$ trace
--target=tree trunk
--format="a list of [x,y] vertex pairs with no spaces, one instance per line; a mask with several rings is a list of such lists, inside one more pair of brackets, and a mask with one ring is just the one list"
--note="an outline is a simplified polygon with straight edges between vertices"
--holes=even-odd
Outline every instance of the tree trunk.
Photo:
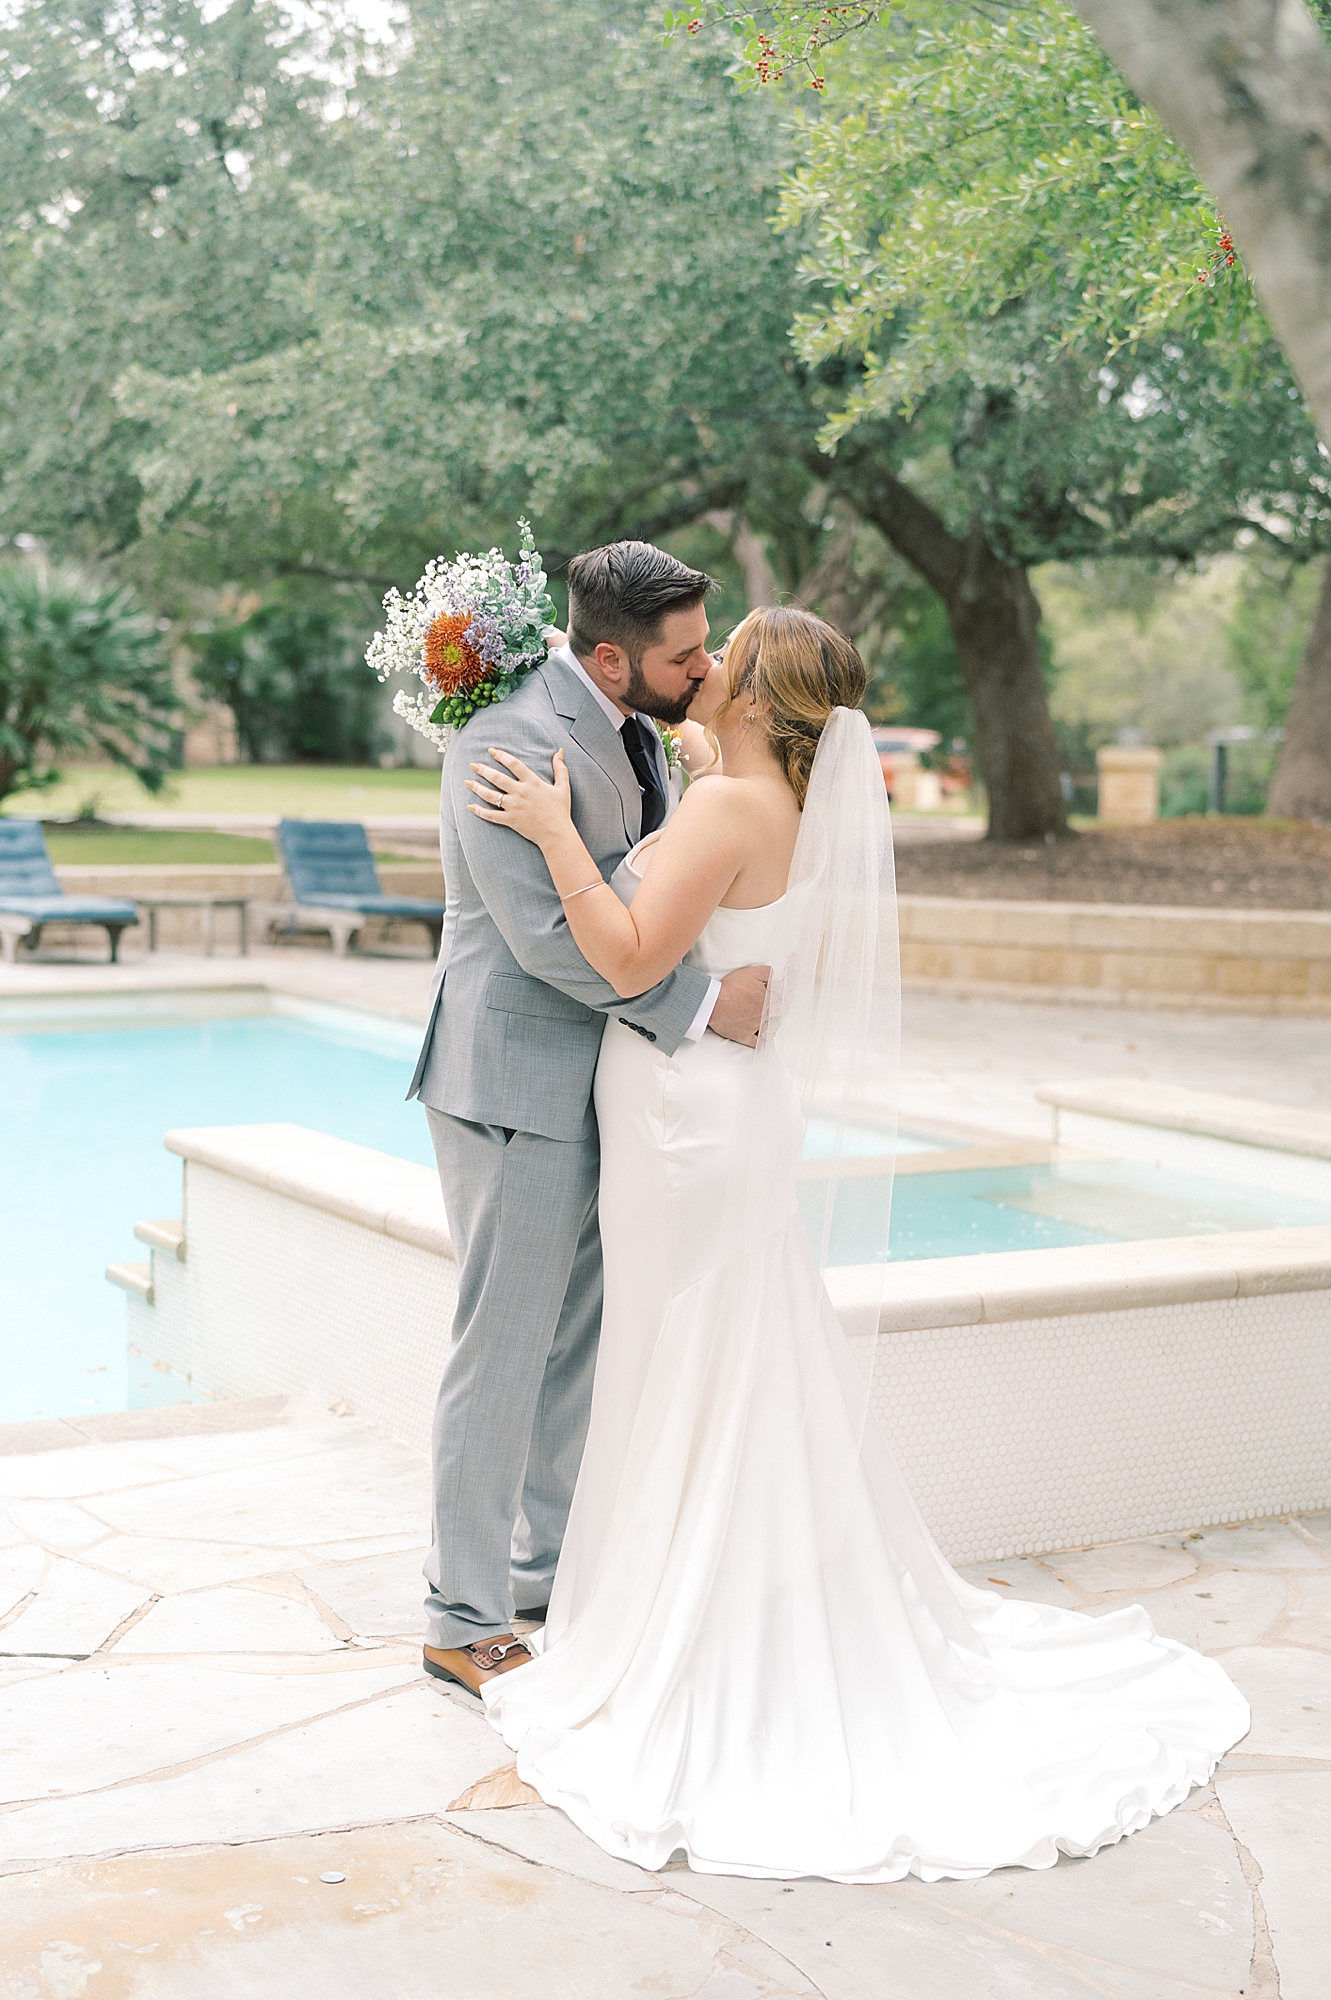
[[1286,736],[1267,803],[1268,814],[1281,818],[1331,820],[1331,559],[1325,569],[1317,610],[1293,689],[1286,719]]
[[1331,443],[1331,55],[1322,32],[1302,0],[1070,0],[1142,100],[1153,109],[1188,155],[1230,229],[1324,438]]
[[976,519],[964,539],[953,534],[939,515],[893,474],[866,441],[853,434],[839,446],[832,482],[880,531],[943,599],[974,714],[976,764],[989,798],[989,839],[1015,841],[1067,836],[1070,832],[1060,779],[1058,747],[1045,689],[1037,636],[1040,608],[1024,567],[1002,562]]
[[1068,834],[1067,809],[1062,790],[1058,744],[1048,705],[1037,638],[1040,608],[1025,568],[1003,563],[990,546],[977,521],[966,537],[961,582],[945,603],[974,714],[977,758],[990,797],[989,839],[1017,841]]

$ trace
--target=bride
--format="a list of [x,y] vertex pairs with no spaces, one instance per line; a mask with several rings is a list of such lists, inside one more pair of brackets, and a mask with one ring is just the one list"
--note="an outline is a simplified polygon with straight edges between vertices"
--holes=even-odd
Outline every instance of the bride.
[[[717,757],[668,822],[603,882],[573,826],[561,751],[549,785],[506,752],[474,767],[475,811],[539,845],[582,954],[626,998],[649,988],[685,957],[711,975],[757,961],[773,966],[766,1021],[753,1051],[708,1034],[669,1058],[624,1023],[607,1024],[596,1077],[606,1295],[590,1429],[539,1658],[484,1685],[487,1713],[517,1755],[519,1775],[609,1852],[654,1870],[681,1850],[699,1872],[859,1881],[978,1876],[1003,1865],[1052,1866],[1060,1852],[1087,1856],[1177,1805],[1249,1727],[1248,1708],[1218,1665],[1157,1634],[1139,1606],[1094,1616],[999,1598],[959,1579],[933,1543],[869,1410],[869,1380],[889,1367],[871,1285],[886,1265],[886,1182],[879,1165],[843,1158],[849,1122],[865,1123],[864,1090],[890,1091],[898,999],[890,834],[882,774],[860,703],[866,675],[853,645],[810,613],[781,607],[752,612],[735,631],[692,706]],[[846,1335],[818,1266],[845,1262],[850,1243],[865,1309]],[[811,1120],[824,1158],[799,1163]],[[693,728],[690,762],[709,761]]]

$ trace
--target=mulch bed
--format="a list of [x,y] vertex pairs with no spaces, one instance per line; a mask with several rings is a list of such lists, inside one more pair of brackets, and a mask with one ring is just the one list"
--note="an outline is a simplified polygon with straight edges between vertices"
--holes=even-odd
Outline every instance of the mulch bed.
[[960,839],[897,846],[898,888],[905,894],[1001,899],[1298,910],[1331,910],[1331,826],[1245,819],[1188,818],[1137,828],[1096,829],[1059,842],[1009,845]]

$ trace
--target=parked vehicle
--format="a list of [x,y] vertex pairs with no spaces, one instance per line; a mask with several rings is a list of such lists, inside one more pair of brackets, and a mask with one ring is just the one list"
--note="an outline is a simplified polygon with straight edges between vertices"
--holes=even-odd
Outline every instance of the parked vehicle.
[[897,807],[919,810],[933,810],[941,803],[941,784],[938,772],[921,768],[921,753],[933,750],[942,740],[937,731],[886,724],[874,729],[873,736],[889,797]]

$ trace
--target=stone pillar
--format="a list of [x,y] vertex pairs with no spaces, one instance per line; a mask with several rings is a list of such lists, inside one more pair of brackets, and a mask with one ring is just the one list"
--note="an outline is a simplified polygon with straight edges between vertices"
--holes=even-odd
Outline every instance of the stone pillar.
[[891,783],[892,803],[899,808],[920,811],[937,810],[941,803],[940,781],[936,773],[922,768],[918,757],[910,753],[894,752],[890,756],[894,767]]
[[1140,825],[1155,821],[1159,816],[1159,772],[1163,759],[1161,751],[1155,748],[1114,744],[1101,747],[1096,754],[1099,779],[1098,817],[1101,823],[1113,825]]

